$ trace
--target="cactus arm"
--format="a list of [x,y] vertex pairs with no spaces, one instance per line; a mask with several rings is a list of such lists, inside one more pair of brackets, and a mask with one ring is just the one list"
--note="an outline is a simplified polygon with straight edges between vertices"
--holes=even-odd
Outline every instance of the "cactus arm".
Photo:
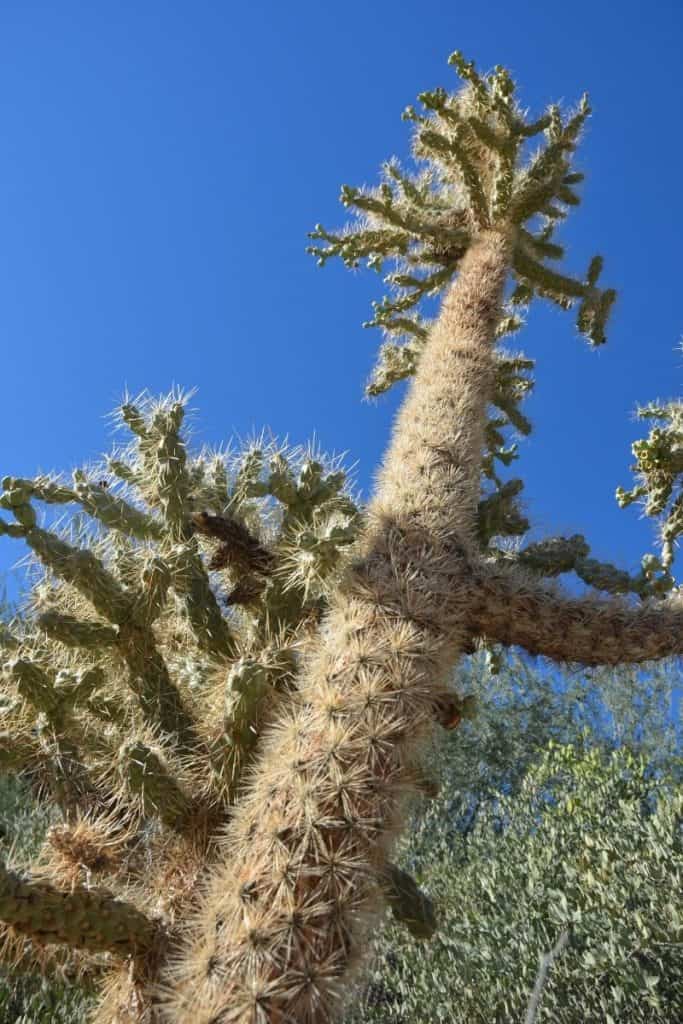
[[283,647],[274,658],[263,657],[260,662],[243,656],[231,666],[227,676],[223,698],[223,718],[220,731],[211,745],[212,758],[218,776],[222,781],[224,801],[230,804],[234,802],[244,785],[245,774],[254,761],[265,722],[272,718],[272,708],[278,694],[292,687],[296,672],[296,665],[291,651]]
[[120,497],[111,493],[107,487],[88,479],[84,472],[77,470],[74,474],[74,486],[71,488],[47,477],[38,477],[34,479],[7,477],[3,479],[3,486],[6,491],[20,489],[32,497],[50,504],[78,503],[88,513],[107,527],[139,539],[161,539],[161,528],[158,522]]
[[74,473],[74,487],[76,499],[87,512],[107,527],[141,540],[161,540],[163,536],[162,525],[149,515],[141,511],[118,496],[113,494],[106,488],[90,480],[82,473]]
[[131,611],[131,601],[113,575],[105,568],[100,559],[87,549],[74,547],[50,532],[37,527],[26,530],[25,540],[43,564],[61,579],[75,586],[103,617],[114,624],[119,624],[127,620]]
[[589,557],[590,546],[582,535],[578,534],[569,537],[551,537],[528,545],[516,553],[499,551],[494,552],[503,564],[519,567],[541,577],[552,578],[572,571],[589,587],[614,595],[634,593],[642,598],[663,596],[674,588],[674,579],[661,560],[652,555],[644,556],[640,573],[633,575],[611,564]]
[[129,792],[139,800],[143,813],[157,817],[172,829],[181,831],[187,820],[189,805],[187,797],[169,771],[158,753],[139,740],[133,740],[123,746],[119,755],[119,769]]
[[126,678],[130,689],[136,697],[144,717],[150,727],[177,735],[182,746],[192,746],[196,744],[194,724],[178,690],[171,678],[164,660],[157,646],[151,629],[132,623],[116,628],[82,620],[51,610],[38,615],[37,623],[51,638],[73,647],[80,647],[96,651],[102,647],[118,648],[127,668]]
[[61,719],[61,701],[53,682],[38,664],[22,658],[11,662],[9,668],[18,691],[22,698],[30,703],[37,711],[43,712],[50,720]]
[[40,614],[37,618],[37,625],[47,633],[49,637],[71,647],[81,647],[96,650],[102,647],[113,647],[119,643],[119,628],[84,620],[52,610],[48,610]]
[[134,609],[134,619],[148,627],[159,617],[165,606],[171,581],[171,571],[167,561],[155,554],[150,554],[141,568],[140,577]]
[[159,728],[166,733],[175,735],[180,746],[187,749],[196,748],[198,741],[192,717],[170,675],[165,661],[156,643],[152,630],[135,624],[122,628],[120,636],[120,651],[128,669],[127,681],[131,691],[135,694],[144,718],[152,729]]
[[159,939],[160,926],[131,904],[114,898],[106,893],[80,888],[65,893],[43,880],[28,880],[0,863],[0,919],[18,932],[39,943],[56,943],[91,952],[110,952],[122,957],[143,953],[152,948]]
[[79,751],[70,734],[70,719],[73,708],[84,701],[93,689],[103,681],[103,673],[95,668],[74,676],[62,672],[56,679],[48,674],[36,663],[25,658],[18,658],[8,664],[8,671],[22,700],[40,715],[31,729],[30,742],[22,729],[17,738],[16,761],[2,752],[0,759],[6,767],[35,769],[34,779],[42,786],[46,783],[58,805],[68,813],[92,800],[96,791]]
[[235,641],[229,626],[221,611],[210,584],[208,576],[198,551],[196,540],[192,538],[175,546],[168,559],[171,572],[171,586],[184,605],[189,623],[198,644],[205,652],[217,658],[229,658],[236,652]]
[[472,632],[494,643],[520,645],[532,654],[540,654],[561,662],[579,662],[586,665],[611,665],[642,662],[683,653],[683,602],[678,594],[664,600],[647,601],[635,608],[618,598],[600,599],[594,597],[572,598],[535,580],[530,575],[483,562],[474,572],[472,601],[470,606],[469,621]]
[[[154,493],[167,529],[176,542],[184,540],[189,534],[189,516],[190,481],[187,466],[187,454],[180,432],[184,417],[184,404],[181,399],[164,405],[156,410],[141,436],[141,450],[147,457],[147,463],[154,480]],[[126,423],[135,433],[139,432],[130,420]]]

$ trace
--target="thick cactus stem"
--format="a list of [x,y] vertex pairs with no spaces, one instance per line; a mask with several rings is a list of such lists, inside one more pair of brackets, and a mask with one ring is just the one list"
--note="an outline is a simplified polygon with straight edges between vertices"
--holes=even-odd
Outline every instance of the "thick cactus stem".
[[340,989],[348,983],[361,954],[366,923],[380,904],[377,881],[400,823],[405,792],[413,787],[410,768],[417,747],[433,725],[435,696],[443,692],[445,671],[453,664],[462,641],[469,587],[467,547],[474,542],[487,402],[495,382],[492,347],[512,247],[506,233],[484,233],[464,259],[459,278],[426,345],[411,393],[401,414],[379,484],[365,555],[349,574],[322,629],[319,647],[307,666],[300,707],[272,731],[254,776],[254,786],[237,811],[228,838],[228,859],[216,872],[198,917],[193,943],[173,976],[169,1015],[174,1024],[297,1020],[321,1024],[336,1019]]

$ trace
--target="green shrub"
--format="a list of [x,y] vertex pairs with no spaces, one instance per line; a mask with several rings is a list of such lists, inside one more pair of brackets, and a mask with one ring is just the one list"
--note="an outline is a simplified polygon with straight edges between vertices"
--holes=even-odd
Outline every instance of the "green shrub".
[[476,819],[446,835],[440,828],[449,796],[436,800],[404,847],[404,862],[440,908],[440,929],[429,944],[420,944],[390,924],[377,941],[378,965],[353,1020],[365,1024],[487,1024],[524,1021],[542,957],[563,937],[567,944],[550,965],[535,1021],[568,1024],[590,1021],[661,1024],[683,1018],[683,940],[681,830],[683,795],[678,787],[624,748],[607,753],[596,748],[551,744],[538,762],[527,771],[516,793],[481,802],[472,812]]

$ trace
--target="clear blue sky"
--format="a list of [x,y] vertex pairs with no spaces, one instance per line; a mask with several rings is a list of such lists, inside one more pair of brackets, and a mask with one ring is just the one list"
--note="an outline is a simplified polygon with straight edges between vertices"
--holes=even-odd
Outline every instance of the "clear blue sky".
[[[586,531],[597,553],[633,569],[651,542],[649,525],[614,504],[614,486],[628,483],[629,447],[638,430],[630,415],[636,403],[680,393],[683,376],[681,289],[683,93],[680,59],[683,7],[676,0],[558,3],[496,0],[484,4],[451,2],[229,2],[43,3],[6,0],[0,6],[0,336],[1,342],[0,471],[15,474],[70,468],[110,447],[107,414],[125,389],[163,391],[172,385],[197,386],[196,436],[213,443],[266,426],[298,443],[316,434],[326,450],[347,450],[366,494],[385,443],[398,395],[370,405],[360,400],[379,336],[360,327],[379,283],[371,273],[355,276],[334,265],[320,271],[304,252],[307,231],[319,220],[333,228],[345,220],[337,200],[340,183],[375,183],[378,165],[391,154],[406,156],[409,135],[399,113],[423,89],[456,83],[445,58],[458,47],[485,69],[499,62],[513,69],[532,112],[557,99],[573,103],[586,88],[596,108],[582,152],[584,202],[565,229],[570,268],[581,273],[596,249],[606,256],[605,282],[621,292],[606,348],[594,354],[576,337],[571,316],[537,306],[519,343],[539,360],[537,392],[527,408],[537,428],[518,465],[526,478],[530,514],[537,532]],[[20,555],[20,544],[0,538],[0,571]]]

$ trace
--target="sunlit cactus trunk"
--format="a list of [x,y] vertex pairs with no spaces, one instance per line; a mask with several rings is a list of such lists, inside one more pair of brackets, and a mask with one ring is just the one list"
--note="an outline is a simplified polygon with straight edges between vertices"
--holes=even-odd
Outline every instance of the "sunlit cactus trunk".
[[489,230],[474,241],[428,341],[412,388],[398,419],[371,510],[365,553],[349,572],[322,627],[320,639],[305,672],[298,705],[273,729],[251,790],[229,830],[225,863],[215,871],[197,921],[197,935],[168,978],[174,990],[168,1008],[173,1022],[326,1022],[333,1019],[360,957],[368,924],[379,905],[377,883],[401,820],[404,799],[415,783],[411,770],[416,749],[434,720],[434,703],[457,654],[468,601],[468,552],[474,531],[486,411],[493,380],[492,345],[511,253],[509,235]]

